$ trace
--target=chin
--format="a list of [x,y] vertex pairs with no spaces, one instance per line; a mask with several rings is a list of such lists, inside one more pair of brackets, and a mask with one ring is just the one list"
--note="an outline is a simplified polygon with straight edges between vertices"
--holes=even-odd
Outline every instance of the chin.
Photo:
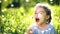
[[37,21],[36,24],[40,25],[39,21],[38,23]]

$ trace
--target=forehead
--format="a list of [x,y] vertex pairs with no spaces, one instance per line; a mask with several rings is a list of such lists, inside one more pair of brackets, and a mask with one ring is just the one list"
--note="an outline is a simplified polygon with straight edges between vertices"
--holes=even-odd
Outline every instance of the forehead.
[[41,12],[45,12],[45,9],[42,7],[37,7],[35,11],[35,12],[39,12],[37,13]]

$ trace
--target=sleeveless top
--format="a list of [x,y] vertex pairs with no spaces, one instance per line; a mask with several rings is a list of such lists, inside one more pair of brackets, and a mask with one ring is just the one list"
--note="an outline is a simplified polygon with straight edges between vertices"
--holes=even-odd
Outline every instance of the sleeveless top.
[[57,34],[54,27],[50,24],[48,24],[48,26],[44,29],[42,30],[38,28],[36,24],[32,25],[33,34]]

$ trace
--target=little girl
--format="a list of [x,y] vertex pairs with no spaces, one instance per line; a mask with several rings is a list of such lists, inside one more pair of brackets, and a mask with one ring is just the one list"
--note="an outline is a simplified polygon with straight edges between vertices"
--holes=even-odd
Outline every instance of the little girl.
[[51,20],[51,11],[46,4],[37,4],[35,7],[34,15],[35,21],[36,23],[29,28],[28,33],[29,34],[56,34],[55,28],[50,24]]

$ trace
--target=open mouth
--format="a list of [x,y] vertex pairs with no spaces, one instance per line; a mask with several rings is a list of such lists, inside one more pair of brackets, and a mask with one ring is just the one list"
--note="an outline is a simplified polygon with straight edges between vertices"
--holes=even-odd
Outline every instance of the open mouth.
[[37,21],[35,22],[39,22],[39,18],[34,19]]

